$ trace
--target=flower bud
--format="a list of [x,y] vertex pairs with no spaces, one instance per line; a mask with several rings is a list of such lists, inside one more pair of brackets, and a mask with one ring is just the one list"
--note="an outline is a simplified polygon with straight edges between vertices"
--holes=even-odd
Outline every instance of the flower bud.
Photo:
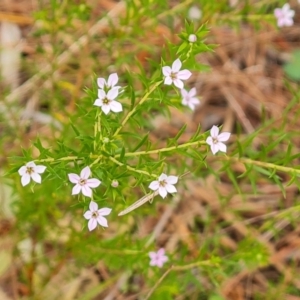
[[197,36],[194,34],[190,34],[188,38],[189,42],[193,43],[197,41]]
[[115,188],[117,188],[119,186],[119,182],[116,180],[114,180],[111,182],[111,186]]
[[109,141],[109,138],[105,137],[103,139],[103,143],[106,143],[104,144],[109,143],[110,139]]

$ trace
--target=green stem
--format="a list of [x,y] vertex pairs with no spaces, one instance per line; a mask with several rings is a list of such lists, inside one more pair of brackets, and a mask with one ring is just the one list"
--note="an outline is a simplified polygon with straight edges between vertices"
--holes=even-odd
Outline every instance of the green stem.
[[144,300],[148,300],[155,290],[161,283],[171,271],[181,271],[191,269],[195,267],[202,266],[211,266],[215,267],[217,264],[210,261],[211,260],[208,260],[204,261],[200,261],[186,265],[178,266],[171,266],[159,279],[154,285],[146,296]]
[[220,157],[221,160],[225,160],[232,161],[241,162],[246,164],[255,165],[267,168],[273,169],[287,173],[295,173],[300,174],[300,169],[290,168],[292,167],[286,167],[274,164],[275,163],[270,163],[259,161],[254,160],[246,158],[241,158],[233,157],[224,156]]
[[[207,143],[204,141],[195,141],[197,142],[192,142],[174,146],[158,149],[146,151],[133,152],[125,153],[125,157],[135,156],[153,154],[158,154],[162,152],[164,152],[173,151],[173,150],[186,148],[192,146],[200,145],[204,145]],[[114,156],[115,158],[119,158],[121,154],[117,154],[119,155]]]
[[96,120],[94,126],[94,151],[96,151],[97,143],[96,137],[97,137],[98,132],[100,132],[100,140],[102,140],[101,131],[101,113],[103,112],[98,110],[96,116]]
[[66,157],[59,158],[57,159],[53,158],[41,159],[34,160],[34,162],[49,162],[64,161],[75,160],[80,159],[82,159],[77,156],[68,156]]
[[149,172],[143,170],[139,170],[124,164],[112,157],[109,157],[110,160],[116,164],[120,166],[124,166],[129,170],[137,173],[146,175],[150,177],[158,178],[158,175],[154,174],[150,174]]
[[144,96],[136,106],[130,111],[128,113],[124,120],[122,122],[120,126],[116,131],[113,136],[113,137],[117,136],[127,122],[130,118],[136,111],[138,106],[142,104],[147,100],[149,96],[162,82],[163,81],[159,81],[150,88],[150,89]]

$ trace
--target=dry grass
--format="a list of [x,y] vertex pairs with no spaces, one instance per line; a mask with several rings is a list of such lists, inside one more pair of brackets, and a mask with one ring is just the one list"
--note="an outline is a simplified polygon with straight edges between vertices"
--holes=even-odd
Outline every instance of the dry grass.
[[[240,188],[243,193],[243,198],[225,175],[220,182],[212,175],[204,179],[188,179],[173,205],[159,204],[157,216],[150,216],[137,226],[132,222],[125,225],[123,230],[134,230],[133,234],[138,238],[149,237],[149,244],[154,239],[170,253],[176,252],[182,243],[188,248],[190,257],[197,257],[203,241],[211,238],[216,234],[221,236],[218,254],[225,257],[239,248],[239,243],[246,237],[260,242],[270,252],[270,263],[262,267],[243,266],[230,278],[225,278],[220,289],[225,298],[231,300],[258,299],[278,299],[295,300],[300,299],[300,225],[289,220],[299,218],[299,212],[291,212],[292,216],[282,218],[282,211],[287,210],[299,201],[298,188],[292,185],[286,189],[286,198],[277,186],[262,179],[258,181],[256,195],[247,180],[240,181]],[[154,121],[160,128],[151,134],[151,139],[158,143],[168,136],[174,136],[183,123],[188,125],[188,131],[180,138],[185,141],[201,123],[203,130],[209,129],[214,124],[224,124],[223,130],[233,132],[239,123],[245,137],[261,126],[265,116],[274,121],[263,128],[260,134],[254,140],[252,146],[257,149],[266,141],[268,131],[277,126],[283,126],[285,132],[297,132],[300,122],[295,115],[300,109],[298,104],[286,115],[282,115],[292,96],[285,86],[282,65],[289,57],[291,50],[299,46],[300,40],[300,27],[296,26],[279,32],[268,26],[258,31],[247,25],[243,25],[238,32],[226,27],[213,27],[209,37],[210,42],[220,45],[214,53],[200,56],[198,60],[211,66],[211,72],[197,74],[194,84],[202,98],[202,105],[192,114],[172,110],[172,120],[158,119]],[[47,273],[48,283],[43,289],[38,299],[55,299],[59,294],[62,299],[138,299],[138,295],[141,291],[146,292],[142,277],[124,273],[110,274],[101,261],[94,267],[77,271],[71,260],[67,258],[59,263],[54,272],[49,274],[46,265],[23,265],[20,260],[14,259],[6,267],[0,278],[0,300],[17,299],[30,293],[30,287],[20,282],[23,271],[33,281],[37,281],[36,273]],[[17,148],[20,139],[25,146],[27,140],[33,138],[38,130],[41,136],[48,133],[47,125],[53,121],[45,110],[41,111],[41,106],[34,92],[38,83],[47,86],[47,81],[41,79],[42,72],[48,72],[46,67],[33,78],[26,78],[26,74],[21,75],[23,81],[15,95],[26,94],[21,101],[17,100],[14,106],[17,113],[23,116],[26,111],[33,119],[26,131],[15,124],[18,119],[7,114],[8,119],[1,126],[4,132],[10,132],[9,126],[16,126],[20,130],[18,143],[9,138],[3,150],[3,163],[11,148]],[[74,83],[78,90],[72,91],[67,107],[69,114],[75,109],[74,101],[79,95],[88,69],[81,64],[75,76],[70,63],[71,55],[85,56],[89,51],[84,46],[90,43],[96,29],[104,33],[110,31],[105,22],[99,27],[93,18],[89,23],[90,35],[83,34],[83,55],[70,47],[58,57],[59,68],[54,75],[56,81],[64,75]],[[21,25],[25,41],[23,51],[29,61],[41,58],[31,45],[34,41],[28,34],[32,25],[29,8],[21,1],[4,1],[5,5],[0,6],[0,21],[8,19]],[[14,235],[14,220],[10,218],[0,220],[0,262],[9,261],[18,239]],[[111,1],[101,1],[101,6],[93,2],[95,13],[102,9],[111,10],[115,16],[123,12],[119,5]],[[204,288],[213,289],[211,282],[199,273],[194,273]],[[138,292],[133,288],[128,294],[122,294],[122,286],[129,280],[133,286],[138,286]],[[237,174],[244,172],[244,166],[237,163],[231,166]],[[162,26],[155,29],[175,39],[166,27]],[[146,59],[150,54],[146,52],[139,52],[139,57],[142,63],[146,63]],[[300,138],[294,134],[291,141],[300,150]],[[195,299],[196,291],[187,291],[187,297],[175,299]],[[271,220],[273,230],[266,229],[263,225],[266,220]],[[217,161],[210,159],[211,168],[219,169],[220,165]],[[155,39],[154,43],[158,47],[162,46],[163,39]],[[56,255],[49,244],[48,258]],[[98,56],[102,59],[108,54],[99,52]],[[8,102],[16,100],[15,96],[8,96]],[[220,195],[226,199],[226,204],[219,201]],[[107,234],[114,235],[113,226]],[[203,222],[209,218],[213,221],[208,224]],[[37,5],[32,1],[32,10]],[[45,49],[50,41],[45,40]],[[153,42],[150,35],[146,40]],[[283,177],[285,183],[290,179]],[[64,115],[59,121],[64,122]]]

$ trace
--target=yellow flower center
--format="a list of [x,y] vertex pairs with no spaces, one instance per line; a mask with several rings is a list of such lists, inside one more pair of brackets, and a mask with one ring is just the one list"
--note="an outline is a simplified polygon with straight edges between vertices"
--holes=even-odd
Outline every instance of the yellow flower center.
[[110,100],[106,98],[104,99],[103,100],[103,104],[107,104],[105,105],[109,104]]
[[83,186],[84,185],[85,185],[87,181],[85,180],[87,179],[80,179],[79,181],[79,185]]
[[30,175],[33,173],[34,173],[34,171],[32,167],[27,167],[26,173]]
[[92,213],[92,217],[95,218],[97,218],[99,214],[98,213],[97,211],[96,211]]
[[168,184],[167,183],[164,179],[163,181],[159,181],[159,185],[162,187],[164,187]]

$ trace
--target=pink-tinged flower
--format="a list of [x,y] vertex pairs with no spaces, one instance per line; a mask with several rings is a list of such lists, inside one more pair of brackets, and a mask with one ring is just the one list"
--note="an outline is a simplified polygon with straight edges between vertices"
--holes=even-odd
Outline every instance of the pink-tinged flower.
[[219,129],[218,127],[214,125],[210,131],[211,136],[210,136],[206,139],[206,143],[209,145],[210,145],[212,153],[215,155],[218,151],[221,151],[226,153],[227,149],[226,145],[223,142],[227,141],[230,137],[231,133],[227,132],[222,132],[224,133],[219,134]]
[[81,170],[80,176],[76,174],[72,173],[68,174],[68,175],[70,182],[74,183],[75,185],[72,190],[72,195],[80,194],[78,193],[82,192],[83,195],[87,197],[91,197],[92,196],[92,192],[91,188],[95,188],[99,186],[101,183],[101,181],[95,178],[91,178],[89,179],[91,172],[90,168],[88,166]]
[[118,77],[117,73],[112,73],[114,74],[110,74],[107,81],[103,78],[99,78],[97,79],[97,83],[99,88],[107,91],[111,89],[117,89],[121,88],[120,86],[116,86],[116,85],[118,82]]
[[21,182],[22,186],[26,186],[30,181],[31,179],[37,183],[41,183],[41,178],[40,174],[44,172],[46,168],[45,166],[41,165],[35,165],[35,163],[33,162],[29,162],[25,164],[27,165],[21,167],[18,171],[18,172],[21,177]]
[[188,38],[189,42],[193,43],[197,41],[197,36],[194,34],[190,34]]
[[288,26],[292,26],[294,22],[293,20],[294,14],[295,16],[295,11],[290,9],[290,5],[287,3],[281,8],[277,8],[274,10],[274,14],[277,19],[277,23],[278,27]]
[[180,60],[181,59],[177,59],[172,63],[172,68],[168,66],[164,66],[162,69],[163,74],[165,77],[164,84],[169,85],[173,84],[181,90],[184,86],[182,80],[187,80],[192,74],[189,70],[185,69],[180,71],[182,64]]
[[117,101],[115,101],[115,99],[118,95],[118,89],[112,89],[107,92],[107,93],[103,90],[98,89],[98,99],[95,100],[94,105],[100,107],[105,114],[107,114],[111,111],[116,112],[114,113],[121,112],[122,110],[122,104]]
[[151,260],[150,261],[150,266],[156,266],[161,268],[162,267],[164,263],[168,261],[168,257],[165,255],[165,251],[164,248],[160,248],[157,252],[149,252],[149,256]]
[[154,191],[158,190],[161,197],[164,198],[166,197],[168,193],[175,193],[178,191],[177,190],[174,185],[175,184],[178,182],[178,177],[176,176],[167,176],[166,174],[162,173],[157,181],[154,181],[150,183],[149,188]]
[[192,88],[189,92],[187,90],[183,89],[181,89],[182,100],[182,104],[189,107],[190,109],[194,110],[196,106],[200,104],[200,100],[194,96],[196,96],[196,88]]
[[86,211],[84,214],[84,218],[88,220],[89,220],[88,225],[89,231],[90,231],[94,230],[97,226],[97,223],[102,226],[104,227],[108,227],[108,224],[106,218],[103,216],[106,216],[110,214],[112,209],[108,208],[104,208],[98,209],[98,205],[96,202],[92,201],[91,200],[89,207],[90,210]]

